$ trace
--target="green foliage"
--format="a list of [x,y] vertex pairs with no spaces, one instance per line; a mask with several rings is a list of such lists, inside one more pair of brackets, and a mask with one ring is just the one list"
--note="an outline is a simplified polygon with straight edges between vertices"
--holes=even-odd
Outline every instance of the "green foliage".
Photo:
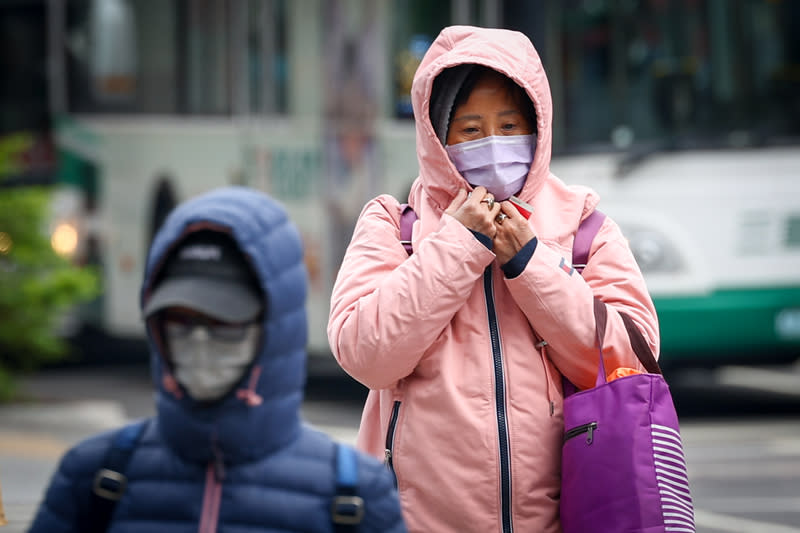
[[67,260],[57,255],[50,245],[47,229],[51,191],[45,188],[20,187],[0,189],[0,399],[9,393],[10,378],[14,371],[31,370],[44,363],[60,360],[68,354],[68,345],[58,334],[58,324],[68,309],[80,302],[95,297],[98,292],[98,276],[92,269],[75,267]]

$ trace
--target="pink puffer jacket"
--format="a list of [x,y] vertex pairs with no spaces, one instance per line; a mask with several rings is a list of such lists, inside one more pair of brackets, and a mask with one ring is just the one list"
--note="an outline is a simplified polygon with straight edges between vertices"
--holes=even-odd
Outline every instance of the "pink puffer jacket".
[[[379,196],[364,207],[342,265],[332,295],[328,335],[335,358],[349,374],[370,388],[358,438],[360,448],[382,458],[394,469],[409,530],[417,532],[559,532],[560,454],[563,428],[561,372],[580,387],[593,386],[597,367],[593,298],[606,302],[609,311],[605,344],[606,368],[639,367],[618,310],[634,319],[656,355],[659,343],[657,317],[643,279],[627,243],[616,224],[607,217],[594,240],[583,276],[559,266],[570,261],[573,237],[581,220],[590,214],[598,202],[597,194],[584,187],[569,187],[550,173],[552,105],[548,83],[540,60],[528,38],[514,31],[460,27],[446,28],[435,41],[417,71],[412,89],[420,173],[408,198],[419,217],[413,228],[413,254],[409,257],[399,241],[399,203],[394,197]],[[538,138],[534,162],[520,197],[534,206],[531,222],[539,242],[524,272],[507,280],[491,252],[454,218],[443,213],[459,188],[469,187],[450,161],[428,118],[432,81],[444,69],[463,63],[480,63],[504,73],[526,90],[537,111]],[[547,342],[545,350],[536,346],[541,338]]]

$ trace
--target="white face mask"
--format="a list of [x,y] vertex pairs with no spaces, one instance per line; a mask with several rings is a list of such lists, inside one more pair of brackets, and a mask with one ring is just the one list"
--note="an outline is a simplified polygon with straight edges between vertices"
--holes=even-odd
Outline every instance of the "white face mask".
[[536,135],[489,136],[444,147],[460,174],[473,186],[484,186],[499,201],[505,200],[522,189],[534,158]]
[[240,380],[255,356],[258,341],[259,325],[255,324],[248,326],[242,338],[235,341],[219,340],[210,335],[208,329],[203,326],[197,326],[186,332],[186,326],[166,322],[165,333],[174,368],[175,379],[183,386],[193,398],[199,401],[213,401],[221,398]]

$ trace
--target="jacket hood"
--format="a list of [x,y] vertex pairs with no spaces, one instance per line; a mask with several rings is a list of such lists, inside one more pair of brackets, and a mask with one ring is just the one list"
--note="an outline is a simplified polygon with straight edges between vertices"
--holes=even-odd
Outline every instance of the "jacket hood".
[[169,253],[187,236],[195,231],[211,229],[229,234],[236,242],[250,264],[263,290],[265,310],[262,322],[262,337],[258,353],[250,367],[238,384],[220,401],[203,406],[186,394],[173,377],[160,335],[152,320],[148,320],[147,330],[151,351],[151,371],[157,392],[156,399],[160,430],[166,441],[180,455],[195,462],[221,458],[227,462],[249,461],[284,445],[296,437],[300,429],[300,409],[305,381],[307,326],[305,304],[307,281],[300,236],[281,205],[264,194],[244,187],[228,187],[213,190],[179,205],[169,216],[157,233],[150,249],[139,303],[143,309]]
[[[493,69],[505,75],[521,86],[533,103],[536,114],[538,135],[535,156],[526,182],[519,196],[529,202],[540,189],[549,175],[552,138],[552,100],[548,81],[540,59],[529,38],[520,32],[501,29],[491,29],[467,26],[453,26],[444,29],[434,41],[419,65],[412,84],[411,94],[416,126],[417,151],[421,175],[413,187],[423,187],[427,194],[441,210],[445,210],[459,188],[470,187],[450,160],[434,129],[430,116],[431,95],[434,81],[443,70],[463,64],[479,64]],[[414,194],[412,188],[412,206]]]

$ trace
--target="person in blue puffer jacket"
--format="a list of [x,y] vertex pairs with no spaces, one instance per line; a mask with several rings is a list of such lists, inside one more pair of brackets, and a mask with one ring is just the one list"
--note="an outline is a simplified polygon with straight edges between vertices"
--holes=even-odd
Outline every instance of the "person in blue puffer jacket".
[[98,477],[120,432],[112,431],[89,438],[64,455],[29,531],[33,533],[94,532],[99,515],[110,513],[109,523],[100,528],[112,533],[225,533],[357,531],[363,533],[406,532],[391,472],[376,460],[353,450],[350,461],[357,478],[354,491],[343,497],[337,491],[336,458],[343,446],[303,422],[300,413],[305,377],[307,326],[305,305],[307,280],[300,235],[282,207],[267,195],[245,187],[221,187],[178,205],[157,233],[150,248],[141,293],[141,304],[151,351],[152,378],[156,389],[156,415],[139,426],[144,428],[127,459],[124,476],[108,475]]

